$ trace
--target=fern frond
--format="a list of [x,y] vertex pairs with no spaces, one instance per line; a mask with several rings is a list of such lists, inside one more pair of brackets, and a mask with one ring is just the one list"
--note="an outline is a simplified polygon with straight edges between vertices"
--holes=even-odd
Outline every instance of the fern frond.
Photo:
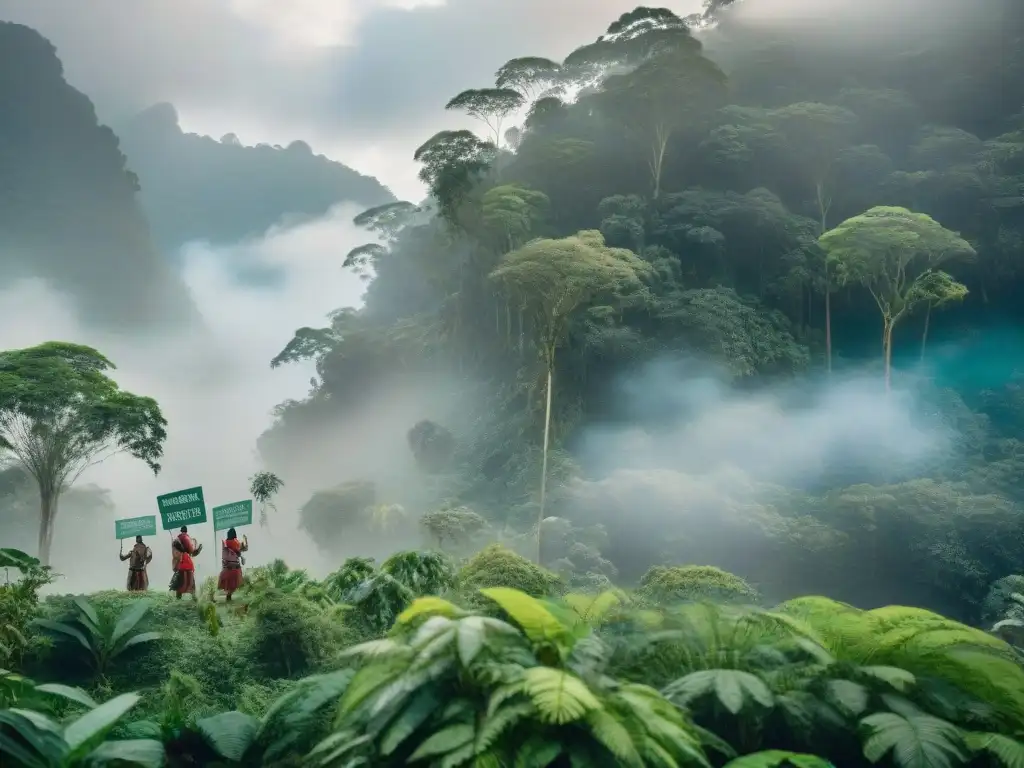
[[861,728],[864,732],[863,751],[869,761],[876,763],[891,752],[893,761],[901,768],[952,768],[966,762],[967,756],[961,736],[956,727],[946,721],[921,713],[914,714],[876,713],[861,720]]
[[755,675],[741,670],[719,669],[693,672],[670,684],[664,691],[665,697],[684,705],[702,696],[714,693],[718,701],[732,714],[738,714],[750,699],[764,707],[771,708],[774,704],[774,697],[764,681]]
[[548,667],[535,667],[524,671],[524,692],[529,696],[537,710],[539,719],[545,723],[561,725],[581,719],[589,712],[601,708],[601,704],[582,680],[566,672]]
[[1024,743],[1005,735],[990,733],[964,732],[962,737],[970,750],[975,753],[985,753],[995,760],[1004,768],[1024,768]]

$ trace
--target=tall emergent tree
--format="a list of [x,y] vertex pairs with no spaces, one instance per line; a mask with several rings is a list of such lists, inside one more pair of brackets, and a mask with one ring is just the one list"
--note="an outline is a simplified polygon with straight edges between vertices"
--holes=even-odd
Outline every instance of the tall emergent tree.
[[845,221],[822,236],[819,242],[826,252],[829,265],[840,284],[856,283],[868,288],[881,313],[883,322],[882,340],[886,389],[891,387],[892,331],[900,320],[920,306],[937,307],[966,295],[967,288],[937,268],[953,258],[974,256],[974,248],[956,233],[946,229],[927,215],[898,207],[878,206]]
[[603,88],[595,97],[602,110],[621,125],[645,147],[652,180],[652,198],[657,199],[660,194],[665,161],[670,142],[676,135],[696,126],[724,103],[726,92],[726,77],[716,64],[696,51],[682,48],[648,60],[627,74],[609,76],[604,82]]
[[460,110],[488,125],[495,145],[499,147],[502,137],[501,127],[504,119],[520,110],[526,104],[523,95],[518,91],[511,88],[500,88],[474,89],[466,90],[453,97],[446,105],[446,110]]
[[123,391],[104,373],[116,367],[94,348],[65,342],[46,342],[35,347],[0,352],[0,443],[36,481],[40,490],[41,514],[39,537],[39,560],[48,566],[60,496],[86,469],[118,453],[126,453],[145,462],[155,473],[159,473],[167,424],[155,400]]
[[[815,211],[819,222],[819,236],[828,231],[828,217],[833,201],[833,168],[843,149],[851,145],[857,126],[857,117],[845,108],[824,104],[800,102],[774,110],[769,115],[776,129],[784,136],[789,150],[788,154],[793,172],[812,191]],[[823,272],[824,281],[826,361],[826,369],[831,372],[832,367],[831,296],[833,288],[827,260]]]
[[556,350],[568,336],[570,319],[577,309],[601,296],[618,296],[641,289],[641,277],[650,270],[649,265],[627,249],[607,247],[602,233],[595,230],[587,230],[563,239],[537,239],[506,255],[491,276],[533,314],[537,345],[546,373],[546,390],[538,528],[538,563],[541,525],[544,518],[552,399],[552,387]]

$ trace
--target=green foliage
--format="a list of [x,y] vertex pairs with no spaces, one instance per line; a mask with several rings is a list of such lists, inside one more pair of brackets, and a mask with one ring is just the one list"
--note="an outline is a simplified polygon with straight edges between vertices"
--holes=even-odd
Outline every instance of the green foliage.
[[749,604],[758,602],[759,597],[757,591],[741,578],[711,566],[687,566],[675,567],[655,566],[646,572],[641,579],[637,595],[641,599],[657,605],[664,605],[676,602],[703,601]]
[[38,555],[44,565],[48,564],[58,499],[61,492],[95,461],[116,453],[125,453],[145,462],[155,473],[159,472],[167,424],[155,400],[125,392],[105,373],[115,366],[97,351],[89,347],[63,342],[47,342],[34,347],[0,353],[0,448],[10,451],[38,484],[42,504]]
[[460,589],[465,592],[474,591],[485,588],[502,587],[516,589],[534,597],[543,597],[560,591],[561,585],[557,576],[534,564],[503,546],[495,544],[483,549],[467,561],[460,571],[458,577]]
[[[37,652],[42,639],[31,634],[29,630],[32,622],[39,616],[39,590],[54,580],[52,569],[41,565],[39,559],[15,549],[5,548],[0,550],[0,567],[5,569],[8,578],[0,587],[0,668],[19,667],[26,653],[36,646]],[[12,582],[9,569],[15,569],[18,573]]]
[[75,613],[60,621],[41,618],[33,620],[33,626],[49,633],[54,639],[72,647],[86,657],[93,673],[100,679],[105,678],[112,665],[118,664],[120,659],[139,647],[162,639],[161,632],[137,630],[152,605],[148,602],[140,600],[129,605],[113,619],[101,615],[90,601],[84,598],[75,598]]
[[420,525],[426,530],[433,541],[442,551],[447,543],[457,548],[468,545],[480,534],[486,532],[488,525],[486,519],[469,508],[461,506],[443,508],[426,514],[420,519]]
[[252,661],[262,667],[269,677],[290,678],[308,674],[339,651],[344,637],[343,630],[323,610],[291,593],[273,592],[249,609],[252,640]]
[[346,559],[340,568],[325,578],[324,583],[329,595],[337,602],[346,602],[352,591],[373,575],[376,570],[373,559],[368,558],[355,557]]
[[[366,659],[342,698],[333,734],[324,739],[309,756],[313,764],[328,765],[344,754],[385,766],[426,759],[460,765],[472,760],[498,765],[514,758],[545,765],[572,754],[595,764],[647,765],[655,757],[670,764],[706,764],[697,733],[680,710],[672,706],[654,690],[640,685],[619,685],[604,677],[587,675],[588,656],[574,656],[571,635],[540,603],[517,590],[499,589],[487,591],[512,617],[516,624],[467,614],[444,602],[426,598],[422,608],[415,603],[389,638],[355,647],[349,652]],[[373,727],[378,712],[389,711],[380,729]],[[399,678],[413,683],[396,687]]]
[[267,522],[267,509],[276,509],[272,502],[273,497],[277,495],[284,486],[284,482],[274,473],[267,471],[261,471],[253,475],[250,479],[249,492],[260,505],[260,524],[266,528]]
[[435,552],[408,551],[397,553],[386,560],[380,567],[380,571],[391,576],[412,590],[415,595],[441,594],[454,587],[456,576],[455,571],[451,562],[445,555]]
[[[550,762],[573,758],[597,765],[858,766],[874,763],[912,768],[935,765],[965,766],[986,760],[1013,767],[1024,751],[1018,728],[1024,717],[1024,665],[1018,652],[994,636],[922,609],[893,606],[866,611],[816,596],[791,600],[770,611],[750,605],[757,595],[745,581],[718,569],[700,566],[651,568],[634,599],[619,590],[537,599],[514,587],[481,583],[515,582],[548,594],[558,586],[542,569],[494,545],[472,557],[459,575],[457,592],[448,558],[432,552],[400,552],[377,569],[366,559],[350,559],[320,586],[349,604],[340,612],[303,596],[314,580],[277,562],[260,574],[262,595],[243,614],[225,614],[216,638],[206,632],[190,605],[109,593],[70,606],[91,605],[99,621],[148,607],[167,638],[147,661],[166,677],[137,709],[143,718],[126,724],[122,718],[138,697],[117,697],[94,734],[73,749],[81,712],[97,709],[92,697],[67,685],[35,683],[15,673],[0,673],[1,730],[0,746],[53,754],[47,765],[92,765],[83,761],[134,755],[138,765],[160,765],[165,758],[188,764],[267,766],[330,765],[343,758],[386,767],[416,761],[509,761],[526,753]],[[127,687],[141,678],[129,670],[126,677],[111,676],[107,687]],[[58,614],[69,598],[43,607]]]
[[912,212],[902,207],[877,206],[860,215],[852,218],[820,236],[820,243],[839,284],[859,284],[866,288],[878,306],[883,322],[883,353],[886,365],[886,382],[889,382],[893,329],[903,317],[923,305],[932,308],[963,299],[967,294],[967,288],[937,267],[957,257],[974,257],[975,249],[964,239],[943,227],[926,214]]
[[54,766],[60,768],[124,765],[142,768],[158,768],[164,764],[165,756],[163,743],[155,739],[108,740],[107,736],[139,701],[138,694],[124,693],[98,706],[92,703],[84,714],[62,723],[38,711],[15,709],[0,710],[0,752],[17,765],[28,766]]

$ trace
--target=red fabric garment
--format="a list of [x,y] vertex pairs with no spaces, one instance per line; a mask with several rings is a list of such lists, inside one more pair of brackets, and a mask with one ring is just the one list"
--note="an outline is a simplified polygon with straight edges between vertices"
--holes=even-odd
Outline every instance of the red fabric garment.
[[230,594],[239,589],[243,582],[242,572],[241,568],[224,568],[219,575],[218,584],[218,590]]
[[180,573],[180,579],[175,590],[178,595],[191,594],[195,594],[196,588],[193,570],[182,570]]
[[243,581],[241,566],[239,556],[243,550],[241,542],[237,538],[233,539],[227,539],[222,542],[222,569],[218,581],[218,589],[225,592],[229,595],[238,589]]
[[195,551],[190,536],[186,533],[181,533],[177,538],[182,545],[185,551],[182,553],[176,569],[180,571],[194,571],[194,565],[191,554]]

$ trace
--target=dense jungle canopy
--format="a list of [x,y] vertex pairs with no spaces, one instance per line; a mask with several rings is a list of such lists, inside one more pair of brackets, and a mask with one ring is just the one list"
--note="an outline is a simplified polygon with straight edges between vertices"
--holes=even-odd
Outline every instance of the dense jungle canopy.
[[[0,234],[13,272],[35,248],[56,254],[70,242],[143,244],[138,269],[174,272],[145,234],[147,216],[161,245],[242,237],[286,214],[319,215],[339,197],[371,206],[352,220],[367,236],[336,263],[366,280],[362,306],[338,308],[324,327],[300,327],[268,365],[315,364],[309,396],[281,403],[257,446],[265,469],[250,479],[264,524],[283,491],[302,494],[296,513],[310,546],[333,562],[329,574],[310,574],[300,552],[250,568],[234,602],[222,602],[213,576],[183,601],[151,591],[64,595],[48,559],[59,499],[84,493],[91,510],[110,505],[101,492],[67,486],[105,447],[121,449],[158,474],[169,425],[155,399],[118,388],[113,363],[93,348],[59,341],[0,353],[0,447],[21,464],[0,475],[5,514],[26,517],[25,492],[42,498],[39,556],[0,548],[0,762],[5,766],[355,766],[850,768],[1024,767],[1024,141],[1024,4],[980,0],[916,18],[865,18],[854,1],[768,18],[769,0],[713,0],[696,16],[639,6],[557,61],[528,51],[438,107],[475,118],[477,130],[440,130],[414,151],[427,197],[407,202],[301,146],[253,149],[183,134],[166,105],[142,115],[131,158],[157,120],[167,147],[254,180],[315,176],[301,195],[265,194],[220,219],[198,204],[218,191],[168,158],[147,157],[154,190],[147,198],[112,134],[55,69],[0,78],[0,102],[29,104],[33,77],[61,85],[40,108],[82,127],[81,147],[24,119],[0,118]],[[103,169],[102,195],[82,183],[57,200],[45,191],[63,171],[42,159],[57,149]],[[42,199],[58,211],[84,210],[36,241],[25,212]],[[37,34],[0,24],[0,67],[10,38],[45,58],[53,51]],[[86,228],[100,204],[123,226]],[[102,321],[129,316],[100,299],[92,306]],[[334,451],[343,430],[357,447]]]
[[[684,20],[664,10],[640,9],[613,22],[600,40],[582,45],[561,62],[528,56],[508,62],[478,89],[455,95],[446,107],[480,118],[480,131],[441,131],[415,152],[431,200],[382,205],[356,217],[369,241],[344,261],[369,277],[363,308],[338,310],[329,327],[300,329],[271,365],[314,358],[319,376],[309,398],[284,404],[259,446],[268,464],[287,476],[295,439],[315,440],[342,415],[367,411],[380,390],[400,381],[423,381],[424,414],[454,434],[430,487],[379,491],[373,504],[468,507],[498,529],[526,530],[537,513],[548,360],[553,370],[549,514],[575,529],[603,525],[602,573],[632,579],[665,557],[705,561],[738,570],[780,598],[802,591],[809,580],[843,600],[920,603],[971,619],[990,582],[1024,567],[1021,484],[1020,305],[1024,227],[1024,63],[1020,48],[1024,10],[995,2],[907,25],[899,20],[869,44],[860,35],[810,34],[816,24],[765,25],[752,2],[714,10],[716,25]],[[784,391],[787,404],[825,401],[818,383],[831,372],[834,391],[854,372],[881,384],[891,356],[896,391],[913,399],[911,422],[873,425],[908,450],[873,461],[866,443],[793,459],[809,465],[784,477],[773,462],[706,453],[677,464],[664,453],[635,468],[622,441],[592,444],[593,425],[636,423],[684,435],[663,450],[678,453],[700,411],[672,416],[672,392],[713,364],[736,392]],[[343,486],[313,496],[306,523],[317,536],[338,520],[373,527],[358,493]],[[572,238],[584,236],[599,249],[629,249],[643,264],[608,272]],[[622,380],[653,361],[670,371],[668,384],[624,387]],[[589,574],[554,545],[547,559]],[[437,376],[459,396],[429,398]],[[931,452],[908,448],[922,433],[935,443]],[[837,24],[856,17],[846,6],[835,12]]]

